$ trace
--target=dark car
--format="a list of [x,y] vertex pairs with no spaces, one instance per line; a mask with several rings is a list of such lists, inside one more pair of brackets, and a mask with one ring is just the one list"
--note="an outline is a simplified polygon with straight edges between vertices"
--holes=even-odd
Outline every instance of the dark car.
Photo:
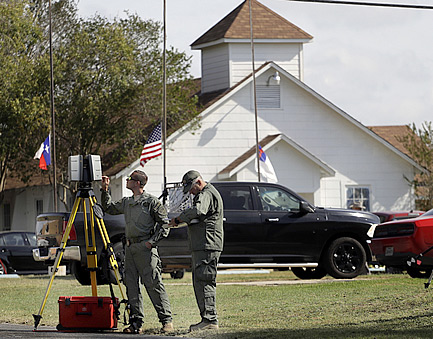
[[416,211],[410,210],[412,211],[391,211],[371,212],[376,215],[380,218],[380,223],[388,222],[389,221],[406,219],[415,218],[426,212],[422,211]]
[[48,274],[48,269],[43,262],[38,262],[33,259],[32,250],[37,247],[37,245],[35,233],[23,231],[7,231],[3,232],[0,232],[0,274],[9,274],[13,273],[22,274]]
[[370,245],[372,251],[375,256],[377,261],[388,268],[394,268],[407,271],[410,276],[415,277],[425,277],[429,276],[433,268],[433,250],[426,253],[421,257],[412,263],[411,259],[416,258],[422,253],[433,246],[433,209],[418,217],[409,219],[391,221],[378,225],[375,229],[373,238]]
[[[379,217],[366,212],[340,209],[327,209],[313,206],[300,196],[282,185],[252,182],[215,182],[213,184],[221,194],[224,202],[224,249],[220,259],[219,268],[246,267],[291,269],[299,278],[321,278],[327,274],[337,278],[353,278],[366,271],[366,261],[371,260],[371,253],[368,246],[370,228],[379,223]],[[164,270],[174,272],[191,267],[191,257],[188,247],[187,228],[175,228],[170,231],[169,237],[161,241],[158,246]],[[48,247],[60,244],[62,231],[61,223],[66,223],[67,215],[44,214],[38,217],[37,226],[39,257],[46,255],[46,259],[55,259],[56,249]],[[81,252],[80,259],[75,258],[74,271],[80,282],[88,281],[85,269],[85,255],[82,222],[76,221],[74,227],[77,238],[68,240],[68,248],[78,246],[76,250],[64,255],[66,259],[71,259],[72,253]],[[104,221],[117,253],[122,257],[121,240],[124,225],[123,216],[111,216],[105,215]],[[57,235],[50,231],[44,233],[49,227],[51,220],[58,218],[57,226],[52,228]],[[113,217],[121,217],[114,225]],[[104,266],[103,259],[98,261]]]

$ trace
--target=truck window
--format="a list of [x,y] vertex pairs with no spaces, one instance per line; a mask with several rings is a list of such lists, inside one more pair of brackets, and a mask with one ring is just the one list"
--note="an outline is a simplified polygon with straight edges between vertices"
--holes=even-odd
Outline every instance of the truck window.
[[258,186],[260,201],[261,201],[263,210],[275,211],[281,211],[298,212],[300,209],[300,202],[298,199],[287,192],[275,187]]
[[223,200],[224,208],[226,210],[252,210],[253,208],[252,200],[250,191],[249,187],[219,187],[218,190],[220,193]]
[[8,234],[4,235],[4,240],[6,245],[9,246],[24,246],[24,240],[21,234],[17,233],[18,234],[13,233],[12,234]]

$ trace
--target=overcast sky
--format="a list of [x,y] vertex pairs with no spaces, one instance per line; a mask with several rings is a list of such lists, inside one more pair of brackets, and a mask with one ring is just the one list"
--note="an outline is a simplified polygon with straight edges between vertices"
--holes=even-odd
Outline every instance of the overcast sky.
[[[260,2],[314,37],[313,41],[304,45],[304,82],[335,105],[365,125],[397,125],[415,123],[419,128],[424,121],[433,121],[433,10],[423,10],[291,2],[287,0],[261,0]],[[244,0],[166,0],[167,8],[167,44],[172,46],[193,56],[192,75],[200,78],[200,53],[190,49],[190,44],[240,4]],[[78,7],[80,16],[88,17],[97,13],[108,18],[125,17],[125,11],[138,14],[142,18],[162,21],[163,0],[79,0]],[[407,3],[433,6],[433,0],[388,0],[368,0],[367,2]]]

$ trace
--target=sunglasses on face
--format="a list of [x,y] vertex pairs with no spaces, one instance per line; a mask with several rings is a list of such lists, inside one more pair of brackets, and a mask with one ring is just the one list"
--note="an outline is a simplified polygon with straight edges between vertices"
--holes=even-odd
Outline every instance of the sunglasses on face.
[[136,179],[131,176],[129,176],[125,179],[128,181],[140,181]]

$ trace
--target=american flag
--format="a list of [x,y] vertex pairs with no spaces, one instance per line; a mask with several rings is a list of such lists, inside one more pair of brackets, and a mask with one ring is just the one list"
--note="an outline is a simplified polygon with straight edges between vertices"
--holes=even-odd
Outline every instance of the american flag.
[[161,155],[162,153],[162,143],[161,138],[162,132],[161,127],[161,123],[155,127],[155,128],[150,135],[146,143],[145,144],[141,154],[140,163],[141,166],[143,166],[151,159]]

